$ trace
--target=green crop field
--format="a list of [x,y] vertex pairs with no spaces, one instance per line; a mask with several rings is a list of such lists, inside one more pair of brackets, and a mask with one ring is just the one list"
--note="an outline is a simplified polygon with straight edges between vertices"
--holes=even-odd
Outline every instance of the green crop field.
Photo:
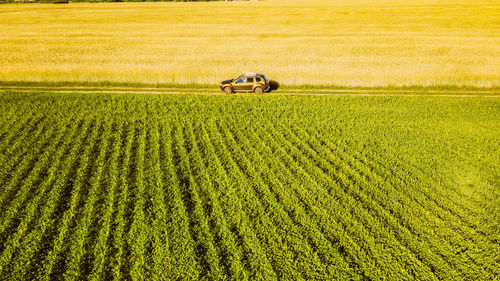
[[387,96],[266,96],[244,95],[239,96],[124,94],[4,92],[0,96],[0,280],[221,280],[226,279],[247,280],[494,280],[500,277],[500,121],[500,101],[499,97]]

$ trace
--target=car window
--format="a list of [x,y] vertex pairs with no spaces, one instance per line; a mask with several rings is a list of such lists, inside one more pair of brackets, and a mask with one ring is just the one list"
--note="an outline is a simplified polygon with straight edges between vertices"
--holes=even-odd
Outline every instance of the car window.
[[244,82],[244,78],[243,77],[239,79],[234,83],[243,83]]
[[247,77],[247,83],[253,83],[254,82],[254,78],[252,77]]
[[256,77],[256,82],[261,82],[261,78],[260,77]]

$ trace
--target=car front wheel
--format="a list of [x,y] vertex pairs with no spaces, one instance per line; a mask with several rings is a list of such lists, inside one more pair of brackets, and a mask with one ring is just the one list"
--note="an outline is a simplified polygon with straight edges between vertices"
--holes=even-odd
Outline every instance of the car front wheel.
[[260,87],[256,87],[254,90],[255,93],[258,94],[262,94],[263,93],[263,89]]
[[232,91],[231,87],[224,87],[223,89],[224,93],[229,94],[233,93],[232,92]]

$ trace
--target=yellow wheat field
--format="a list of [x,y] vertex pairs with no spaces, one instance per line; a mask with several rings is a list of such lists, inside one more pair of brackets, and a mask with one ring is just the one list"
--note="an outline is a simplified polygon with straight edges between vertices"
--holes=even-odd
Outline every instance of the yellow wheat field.
[[239,2],[170,3],[77,3],[64,5],[46,4],[16,4],[0,5],[0,81],[41,81],[172,83],[215,83],[247,71],[262,72],[284,84],[293,85],[307,84],[326,85],[359,86],[455,85],[488,87],[500,85],[500,1],[400,1],[338,0],[334,1],[261,1]]

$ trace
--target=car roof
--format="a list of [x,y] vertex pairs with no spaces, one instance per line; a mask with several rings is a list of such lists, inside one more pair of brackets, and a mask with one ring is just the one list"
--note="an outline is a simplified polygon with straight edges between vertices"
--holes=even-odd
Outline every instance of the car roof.
[[255,73],[244,73],[243,76],[265,76],[263,74]]

